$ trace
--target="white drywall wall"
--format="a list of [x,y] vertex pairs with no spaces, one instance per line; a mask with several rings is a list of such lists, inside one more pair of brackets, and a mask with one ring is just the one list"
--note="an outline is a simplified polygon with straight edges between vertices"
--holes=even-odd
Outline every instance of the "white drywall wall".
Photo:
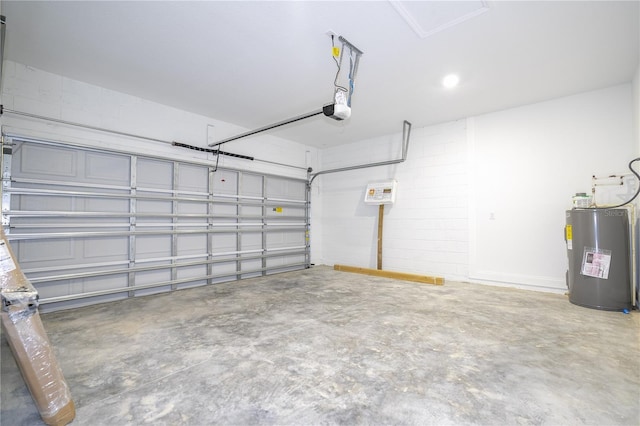
[[[9,109],[163,140],[180,142],[206,148],[208,143],[249,130],[231,124],[71,79],[10,61],[4,61],[2,95],[4,106]],[[47,123],[39,120],[27,119],[7,113],[2,118],[5,131],[22,135],[89,144],[97,146],[111,146],[131,152],[151,153],[179,158],[212,159],[214,155],[170,146],[172,145],[112,135],[106,133]],[[223,151],[252,156],[257,159],[297,166],[293,168],[264,162],[243,160],[221,155],[219,162],[221,166],[306,179],[306,167],[312,166],[317,157],[317,149],[272,136],[263,134],[222,145]]]
[[563,234],[565,219],[564,210],[571,207],[571,196],[577,192],[590,192],[592,175],[603,176],[627,172],[626,167],[634,152],[632,132],[631,93],[630,83],[618,86],[472,118],[474,131],[470,133],[472,196],[470,200],[470,279],[504,283],[513,283],[545,289],[561,291],[566,288],[564,276],[567,264]]

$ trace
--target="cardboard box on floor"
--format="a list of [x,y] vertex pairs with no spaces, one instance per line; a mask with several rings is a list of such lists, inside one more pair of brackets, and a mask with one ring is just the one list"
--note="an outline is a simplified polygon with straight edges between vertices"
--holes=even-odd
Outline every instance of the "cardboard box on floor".
[[1,306],[0,317],[4,333],[24,379],[40,414],[45,423],[52,426],[65,426],[75,418],[75,408],[67,385],[48,339],[38,312],[38,293],[22,272],[9,245],[4,232],[0,231],[0,296]]

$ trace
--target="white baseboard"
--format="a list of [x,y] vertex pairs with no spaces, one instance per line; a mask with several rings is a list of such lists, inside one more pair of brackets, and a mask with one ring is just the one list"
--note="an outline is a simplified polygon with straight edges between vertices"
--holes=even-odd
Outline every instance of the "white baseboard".
[[490,285],[523,289],[563,294],[568,291],[565,280],[556,278],[513,274],[507,274],[490,271],[479,271],[469,275],[469,282]]

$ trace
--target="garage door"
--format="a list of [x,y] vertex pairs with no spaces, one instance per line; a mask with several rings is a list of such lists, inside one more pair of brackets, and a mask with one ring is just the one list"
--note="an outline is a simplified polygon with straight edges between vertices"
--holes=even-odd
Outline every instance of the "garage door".
[[63,143],[11,136],[5,138],[3,145],[3,190],[2,194],[3,226],[24,272],[38,290],[45,310],[60,309],[185,288],[305,268],[309,266],[308,225],[309,206],[305,180],[219,168],[205,162],[199,163],[75,146]]

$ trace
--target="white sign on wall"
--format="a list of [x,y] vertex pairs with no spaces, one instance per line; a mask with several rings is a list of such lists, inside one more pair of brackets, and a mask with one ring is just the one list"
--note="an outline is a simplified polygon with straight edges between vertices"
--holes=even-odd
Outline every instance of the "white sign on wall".
[[397,181],[395,180],[369,183],[366,189],[364,201],[365,203],[378,205],[383,204],[394,204],[397,190]]

